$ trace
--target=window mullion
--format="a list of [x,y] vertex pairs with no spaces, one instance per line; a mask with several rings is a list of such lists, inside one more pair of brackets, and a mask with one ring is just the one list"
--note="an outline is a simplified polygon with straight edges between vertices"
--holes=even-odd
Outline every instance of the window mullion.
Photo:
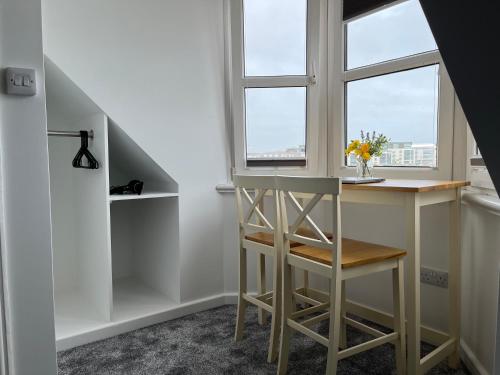
[[248,88],[261,88],[284,87],[306,87],[314,83],[313,78],[308,76],[277,76],[275,77],[246,77],[242,79],[242,86]]
[[424,53],[403,58],[397,60],[393,60],[350,70],[344,72],[344,81],[346,82],[358,80],[386,74],[399,72],[402,71],[426,66],[436,64],[441,62],[441,58],[438,51],[433,51]]

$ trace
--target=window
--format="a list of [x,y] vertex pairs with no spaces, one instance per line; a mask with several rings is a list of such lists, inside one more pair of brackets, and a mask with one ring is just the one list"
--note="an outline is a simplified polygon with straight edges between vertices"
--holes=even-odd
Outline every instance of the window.
[[[420,68],[348,82],[346,86],[346,109],[347,141],[359,138],[361,130],[369,132],[375,131],[385,133],[391,140],[385,151],[386,157],[375,158],[374,164],[381,166],[404,166],[437,167],[437,106],[439,79],[439,65],[432,65]],[[404,154],[404,159],[395,157],[401,150]]]
[[453,134],[453,111],[454,93],[432,34],[418,0],[407,0],[374,11],[344,22],[337,18],[337,32],[342,35],[342,41],[336,40],[339,45],[334,63],[342,67],[336,70],[341,76],[340,83],[333,91],[336,111],[334,117],[335,155],[340,159],[333,173],[344,175],[353,174],[354,157],[344,157],[342,151],[350,140],[360,138],[360,131],[384,133],[390,140],[382,155],[374,158],[374,167],[385,168],[384,175],[407,173],[425,174],[429,177],[451,178],[452,148],[450,144]]
[[316,153],[309,153],[309,149],[317,149],[317,138],[319,123],[319,87],[316,83],[319,75],[319,32],[320,4],[325,0],[236,0],[230,2],[231,22],[233,126],[235,138],[235,164],[239,171],[250,168],[269,168],[288,167],[310,170],[317,162]]
[[468,153],[469,161],[467,171],[467,178],[471,183],[472,187],[481,189],[485,192],[489,194],[496,195],[496,191],[493,183],[487,169],[485,165],[478,146],[470,130],[469,125],[468,128],[467,135]]

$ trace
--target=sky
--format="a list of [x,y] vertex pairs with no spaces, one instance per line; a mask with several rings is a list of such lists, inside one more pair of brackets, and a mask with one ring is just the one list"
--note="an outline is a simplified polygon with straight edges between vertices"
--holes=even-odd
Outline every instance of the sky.
[[[348,126],[348,138],[358,138],[360,129],[381,132],[394,141],[411,141],[415,143],[435,143],[437,123],[436,117],[438,81],[438,67],[426,67],[420,69],[349,83],[347,88],[346,111]],[[249,76],[304,75],[306,71],[306,28],[307,0],[244,0],[245,75]],[[436,45],[419,4],[417,0],[411,0],[351,22],[347,26],[348,41],[347,52],[347,65],[349,69],[436,49]],[[246,109],[247,149],[249,153],[280,150],[305,144],[305,127],[306,97],[304,88],[270,88],[266,89],[247,89],[245,93]]]

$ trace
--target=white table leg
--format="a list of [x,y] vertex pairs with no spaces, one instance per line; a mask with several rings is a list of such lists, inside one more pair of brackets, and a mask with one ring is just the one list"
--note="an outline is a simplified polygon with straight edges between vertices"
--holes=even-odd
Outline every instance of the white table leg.
[[460,364],[460,356],[459,352],[460,346],[460,321],[461,299],[460,273],[461,271],[461,194],[460,189],[456,189],[456,200],[449,203],[450,207],[449,254],[449,281],[448,285],[449,299],[449,325],[450,337],[456,339],[454,352],[449,358],[449,366],[456,369]]
[[407,313],[408,355],[407,370],[409,375],[415,375],[420,374],[420,347],[421,333],[420,329],[421,321],[420,298],[420,269],[421,265],[420,252],[420,198],[418,193],[408,194],[406,205],[406,226],[408,273],[408,279],[409,285],[407,303]]

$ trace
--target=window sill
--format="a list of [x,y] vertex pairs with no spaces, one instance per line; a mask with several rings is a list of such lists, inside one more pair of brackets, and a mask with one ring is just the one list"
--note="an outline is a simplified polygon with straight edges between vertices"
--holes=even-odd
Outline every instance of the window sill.
[[289,167],[306,167],[308,162],[304,159],[300,159],[294,160],[296,159],[270,160],[266,160],[252,159],[246,161],[246,167],[248,168],[261,167],[266,168]]
[[488,211],[488,212],[497,216],[500,216],[500,199],[498,196],[488,195],[483,193],[472,191],[465,191],[462,196],[462,200],[464,204],[469,205]]

